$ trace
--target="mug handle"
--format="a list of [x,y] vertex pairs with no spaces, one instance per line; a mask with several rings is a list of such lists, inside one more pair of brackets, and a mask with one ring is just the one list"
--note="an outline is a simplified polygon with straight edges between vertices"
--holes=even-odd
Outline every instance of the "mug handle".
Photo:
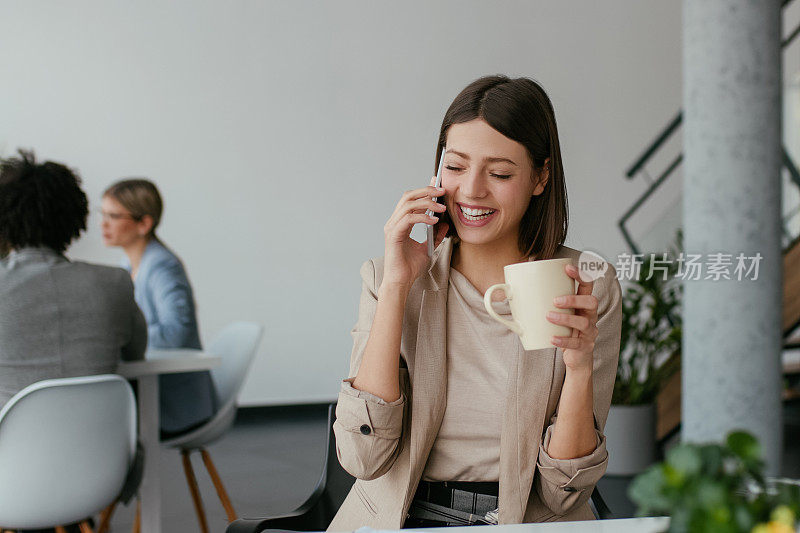
[[505,326],[518,335],[522,336],[522,329],[517,322],[500,317],[498,313],[494,309],[491,304],[491,296],[495,290],[501,289],[506,293],[506,298],[510,300],[512,298],[510,285],[505,283],[501,284],[496,284],[489,287],[484,296],[484,304],[486,309],[490,316]]

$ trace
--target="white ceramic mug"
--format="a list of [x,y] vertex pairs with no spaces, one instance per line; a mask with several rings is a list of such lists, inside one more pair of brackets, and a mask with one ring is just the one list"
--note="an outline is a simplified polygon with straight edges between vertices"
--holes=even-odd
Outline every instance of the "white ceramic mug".
[[[484,300],[485,307],[488,313],[519,336],[525,350],[533,350],[554,347],[550,340],[554,336],[572,336],[572,328],[550,322],[547,318],[547,313],[553,311],[565,314],[574,314],[574,310],[555,307],[553,300],[559,296],[576,294],[576,281],[569,277],[565,270],[565,266],[573,262],[568,257],[559,259],[543,260],[512,264],[504,267],[505,283],[492,285],[485,293]],[[491,301],[493,292],[501,288],[505,293],[510,305],[512,320],[503,318],[493,309]]]

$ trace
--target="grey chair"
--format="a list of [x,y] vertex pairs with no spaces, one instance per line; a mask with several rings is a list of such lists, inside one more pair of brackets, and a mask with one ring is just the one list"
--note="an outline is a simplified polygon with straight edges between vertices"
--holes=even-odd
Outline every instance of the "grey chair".
[[[52,528],[81,521],[99,512],[120,494],[136,454],[136,405],[131,387],[122,377],[114,375],[95,376],[44,380],[27,387],[14,396],[0,411],[0,526],[0,530]],[[92,532],[87,521],[80,524],[81,532]]]
[[194,451],[199,451],[201,456],[230,522],[237,518],[234,508],[210,455],[205,447],[223,436],[232,427],[236,414],[238,396],[253,360],[264,329],[258,324],[247,322],[236,322],[227,326],[213,340],[207,349],[209,353],[222,358],[222,364],[210,371],[221,407],[214,416],[200,427],[190,432],[162,442],[163,445],[180,450],[187,482],[191,493],[201,530],[207,533],[208,527],[200,493],[190,459],[190,454]]

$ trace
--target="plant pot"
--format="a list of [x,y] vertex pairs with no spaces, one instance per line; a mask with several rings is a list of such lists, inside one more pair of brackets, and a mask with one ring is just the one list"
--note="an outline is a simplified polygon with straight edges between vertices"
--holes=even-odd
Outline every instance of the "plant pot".
[[657,453],[655,437],[656,410],[654,404],[628,406],[624,405],[611,405],[604,431],[609,459],[606,474],[611,475],[636,475],[657,461]]

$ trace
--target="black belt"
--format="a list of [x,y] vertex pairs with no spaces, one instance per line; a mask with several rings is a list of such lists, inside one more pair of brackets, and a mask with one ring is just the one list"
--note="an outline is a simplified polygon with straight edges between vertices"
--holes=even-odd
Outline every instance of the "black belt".
[[498,482],[434,482],[420,481],[409,511],[409,517],[403,527],[431,527],[477,525],[497,523],[496,513],[498,505]]

